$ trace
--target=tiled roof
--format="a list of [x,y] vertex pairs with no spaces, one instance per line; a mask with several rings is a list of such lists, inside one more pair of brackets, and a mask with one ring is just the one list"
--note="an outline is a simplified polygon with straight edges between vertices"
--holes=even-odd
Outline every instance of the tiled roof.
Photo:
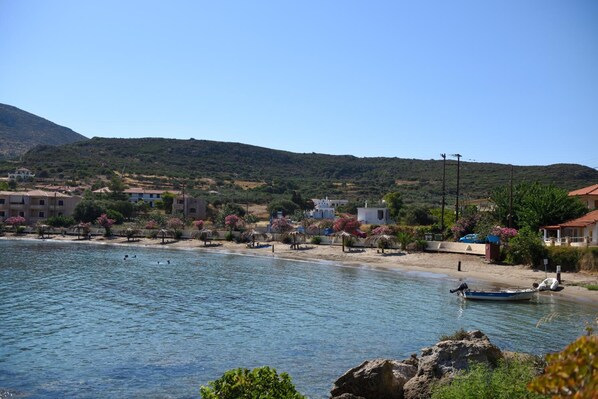
[[137,194],[141,193],[142,194],[161,194],[167,191],[171,193],[177,195],[181,193],[179,192],[181,191],[164,189],[160,190],[156,190],[141,188],[130,188],[123,191],[126,193]]
[[52,197],[69,198],[72,196],[57,192],[52,192],[37,190],[25,191],[27,192],[21,191],[17,192],[7,191],[0,191],[0,195],[7,196],[7,195],[14,196],[18,196],[41,197]]
[[579,218],[560,224],[560,228],[567,227],[585,227],[593,224],[598,223],[598,210],[595,210]]
[[597,195],[598,197],[598,184],[595,184],[590,186],[576,190],[569,192],[569,196],[574,196],[593,195]]

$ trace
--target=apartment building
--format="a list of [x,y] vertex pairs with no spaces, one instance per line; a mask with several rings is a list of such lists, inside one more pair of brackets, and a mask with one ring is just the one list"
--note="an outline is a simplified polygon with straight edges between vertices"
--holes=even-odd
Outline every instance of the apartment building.
[[15,192],[9,191],[0,191],[0,219],[4,219],[15,216],[21,216],[25,218],[28,224],[34,224],[49,217],[56,216],[72,216],[76,205],[83,199],[78,196],[72,196],[57,192],[50,192],[39,190],[32,190],[30,191]]

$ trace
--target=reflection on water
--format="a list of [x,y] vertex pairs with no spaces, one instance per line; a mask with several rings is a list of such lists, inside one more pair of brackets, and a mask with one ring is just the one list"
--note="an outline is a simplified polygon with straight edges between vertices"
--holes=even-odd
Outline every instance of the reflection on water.
[[597,309],[544,296],[531,303],[499,303],[465,302],[448,292],[456,283],[443,276],[308,263],[196,251],[178,251],[42,242],[0,241],[0,387],[40,398],[151,397],[197,398],[199,386],[232,368],[268,365],[290,373],[299,390],[313,398],[326,398],[333,381],[350,368],[367,359],[381,357],[404,358],[437,341],[439,336],[461,328],[483,330],[493,342],[505,349],[537,353],[556,351],[582,333],[586,322],[596,316]]

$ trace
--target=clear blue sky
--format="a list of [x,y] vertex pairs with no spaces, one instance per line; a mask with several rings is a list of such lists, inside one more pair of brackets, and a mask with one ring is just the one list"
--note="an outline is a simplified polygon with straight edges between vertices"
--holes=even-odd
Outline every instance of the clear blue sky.
[[532,165],[576,163],[598,168],[598,0],[349,1],[244,1],[0,0],[0,100],[72,129],[88,137],[147,137],[190,138],[238,142],[291,151],[440,160],[440,153],[461,153],[464,160]]

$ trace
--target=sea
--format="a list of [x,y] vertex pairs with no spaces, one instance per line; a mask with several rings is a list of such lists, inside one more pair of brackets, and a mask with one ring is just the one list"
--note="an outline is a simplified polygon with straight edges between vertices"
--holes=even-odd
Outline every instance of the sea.
[[[5,397],[36,398],[200,398],[199,389],[231,368],[269,366],[289,374],[298,391],[311,398],[327,398],[334,381],[349,369],[373,358],[404,359],[437,342],[440,336],[461,329],[479,329],[503,350],[542,354],[560,350],[583,333],[586,326],[598,318],[598,304],[568,301],[549,292],[528,303],[465,302],[448,291],[460,282],[446,275],[337,264],[333,262],[296,261],[195,249],[188,250],[100,245],[33,240],[0,240],[0,391]],[[483,287],[482,282],[468,281],[470,286]]]

